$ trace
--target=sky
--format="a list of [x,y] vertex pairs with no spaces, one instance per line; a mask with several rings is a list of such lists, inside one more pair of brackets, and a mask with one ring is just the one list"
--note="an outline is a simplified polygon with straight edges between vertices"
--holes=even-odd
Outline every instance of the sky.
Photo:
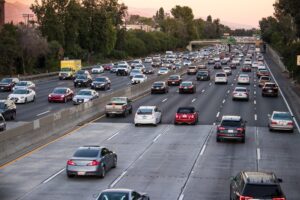
[[[129,7],[135,8],[135,10],[139,8],[144,9],[151,10],[155,11],[162,7],[167,11],[171,10],[175,5],[188,6],[192,8],[195,17],[198,18],[200,17],[205,18],[209,15],[212,15],[213,19],[218,18],[223,22],[227,22],[244,25],[248,25],[254,27],[258,27],[258,23],[261,18],[273,15],[274,11],[273,5],[275,2],[275,0],[119,0],[119,2],[123,2]],[[11,2],[18,1],[26,4],[30,4],[35,0],[5,0]]]

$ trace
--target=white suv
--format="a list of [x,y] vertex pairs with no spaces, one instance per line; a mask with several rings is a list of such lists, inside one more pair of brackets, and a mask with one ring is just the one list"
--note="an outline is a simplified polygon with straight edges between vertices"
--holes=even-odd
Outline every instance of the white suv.
[[227,84],[228,82],[227,74],[224,72],[219,72],[215,74],[215,84],[219,83],[223,83]]

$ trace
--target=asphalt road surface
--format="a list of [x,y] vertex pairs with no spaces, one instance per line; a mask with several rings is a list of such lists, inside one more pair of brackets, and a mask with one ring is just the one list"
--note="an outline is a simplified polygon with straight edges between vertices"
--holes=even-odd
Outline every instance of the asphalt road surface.
[[[125,118],[120,117],[112,118],[103,117],[96,122],[89,124],[46,146],[31,153],[23,158],[0,169],[0,199],[53,200],[53,199],[72,200],[94,199],[101,190],[108,188],[129,188],[148,193],[152,200],[229,200],[230,178],[242,170],[274,171],[278,177],[283,179],[282,188],[289,200],[299,200],[300,162],[299,151],[300,133],[295,129],[295,133],[275,132],[269,132],[267,125],[267,115],[274,110],[287,111],[288,109],[282,97],[274,98],[266,98],[261,96],[261,90],[257,85],[257,79],[254,72],[249,73],[251,77],[250,94],[250,101],[232,101],[231,94],[236,84],[240,70],[236,69],[230,77],[228,85],[215,85],[213,81],[197,82],[197,94],[178,94],[177,87],[171,87],[168,94],[147,95],[134,102],[134,113],[140,105],[158,105],[162,111],[163,117],[162,124],[156,127],[148,126],[134,127],[133,122],[133,114]],[[67,178],[65,171],[65,163],[80,145],[104,145],[118,153],[118,168],[109,171],[105,178],[83,177]],[[246,144],[231,142],[217,143],[215,138],[216,130],[215,124],[222,116],[229,114],[241,115],[247,121]],[[194,105],[199,112],[199,123],[195,126],[173,126],[173,119],[178,106]],[[195,80],[195,76],[184,75],[184,80]],[[218,70],[212,70],[212,76]]]

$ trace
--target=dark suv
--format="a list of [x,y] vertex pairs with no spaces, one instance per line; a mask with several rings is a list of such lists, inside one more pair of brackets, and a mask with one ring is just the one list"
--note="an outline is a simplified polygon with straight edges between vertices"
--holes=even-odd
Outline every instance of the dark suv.
[[0,112],[5,119],[8,120],[14,120],[16,117],[16,107],[15,103],[11,100],[0,100]]
[[241,116],[223,116],[221,122],[217,127],[217,130],[216,141],[219,142],[223,139],[232,139],[241,141],[243,144],[245,141],[245,133],[246,129],[245,127],[246,121],[243,120]]
[[255,199],[278,200],[286,200],[285,196],[282,191],[279,183],[283,181],[277,178],[274,173],[270,172],[255,172],[243,171],[239,173],[231,180],[230,189],[230,200],[246,200]]

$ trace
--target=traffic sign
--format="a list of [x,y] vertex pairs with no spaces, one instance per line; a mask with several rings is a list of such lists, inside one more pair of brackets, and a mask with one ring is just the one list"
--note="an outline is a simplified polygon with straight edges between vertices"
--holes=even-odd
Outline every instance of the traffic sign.
[[300,55],[298,55],[297,58],[297,66],[300,66]]

